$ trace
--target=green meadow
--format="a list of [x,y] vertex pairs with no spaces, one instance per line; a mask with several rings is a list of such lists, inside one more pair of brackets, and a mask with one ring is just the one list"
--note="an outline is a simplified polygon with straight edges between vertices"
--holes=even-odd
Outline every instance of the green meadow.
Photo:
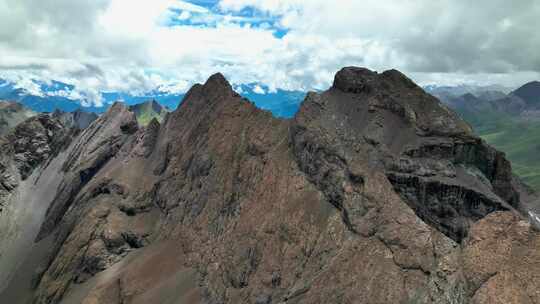
[[507,157],[512,163],[514,173],[521,177],[524,181],[538,191],[540,191],[540,121],[526,121],[503,114],[488,111],[480,114],[462,113],[463,118],[469,122],[473,127],[476,133],[492,146],[506,153]]

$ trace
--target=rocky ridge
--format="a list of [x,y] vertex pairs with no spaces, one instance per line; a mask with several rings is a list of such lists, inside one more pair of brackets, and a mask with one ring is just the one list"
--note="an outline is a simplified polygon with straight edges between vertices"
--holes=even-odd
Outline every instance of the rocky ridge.
[[64,126],[68,128],[72,128],[80,130],[86,129],[89,125],[99,117],[95,113],[78,110],[71,112],[65,112],[57,110],[51,114],[51,115],[61,121]]
[[0,136],[4,135],[12,128],[18,124],[31,117],[38,114],[34,112],[20,104],[15,102],[5,101],[0,100]]
[[[160,123],[154,119],[146,127],[138,125],[133,111],[118,103],[66,145],[59,185],[44,217],[37,239],[41,243],[52,240],[51,250],[42,260],[43,268],[33,275],[32,303],[166,303],[173,301],[192,303],[539,303],[539,234],[521,214],[528,210],[505,156],[478,139],[464,121],[398,71],[375,72],[361,68],[349,67],[337,72],[333,86],[326,92],[308,94],[294,120],[277,119],[236,94],[221,74],[212,75],[204,85],[195,85],[186,95],[180,107]],[[14,278],[2,296],[16,300],[12,287],[22,283]]]
[[455,110],[465,115],[481,115],[491,112],[527,120],[538,120],[540,109],[540,82],[536,81],[532,81],[507,94],[495,91],[489,91],[479,92],[475,94],[469,93],[458,96],[453,96],[439,95],[442,100]]
[[65,128],[59,121],[45,114],[42,114],[31,118],[18,125],[10,132],[6,135],[0,138],[1,153],[0,166],[0,189],[1,197],[7,197],[10,192],[17,186],[18,181],[26,179],[33,171],[33,170],[58,153],[60,149],[66,145],[70,139],[70,134],[69,129]]

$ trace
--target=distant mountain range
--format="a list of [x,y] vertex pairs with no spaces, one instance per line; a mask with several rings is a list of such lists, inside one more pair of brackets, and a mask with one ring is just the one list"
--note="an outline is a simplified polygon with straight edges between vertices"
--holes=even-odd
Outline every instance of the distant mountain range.
[[[492,145],[506,153],[513,164],[515,172],[536,189],[540,189],[540,82],[534,81],[513,90],[507,87],[497,85],[485,86],[462,85],[456,86],[425,86],[423,90],[437,97],[456,112],[472,126],[476,133]],[[167,113],[177,108],[185,95],[155,91],[137,96],[120,92],[102,92],[103,107],[87,106],[83,101],[71,99],[61,92],[73,91],[73,86],[59,82],[48,84],[40,83],[40,96],[16,87],[11,83],[0,80],[0,99],[15,101],[24,105],[32,112],[53,112],[57,110],[64,112],[89,112],[102,113],[107,110],[114,101],[124,101],[136,115],[140,125],[146,125],[154,118],[161,122]],[[307,93],[300,91],[273,90],[263,85],[252,83],[233,86],[234,90],[252,102],[259,108],[272,112],[275,117],[290,118],[294,116]],[[7,121],[4,115],[3,122]]]
[[493,87],[466,91],[460,89],[444,88],[431,88],[430,92],[457,112],[465,120],[470,123],[476,133],[499,150],[504,151],[512,162],[514,172],[535,189],[540,190],[540,82],[533,81],[507,93],[500,90],[495,91]]
[[278,89],[276,90],[271,90],[265,86],[260,85],[253,83],[254,84],[242,85],[235,88],[237,92],[254,103],[259,108],[270,111],[277,117],[290,118],[294,116],[298,110],[301,103],[305,97],[307,92],[299,91],[290,91]]
[[[175,93],[170,93],[157,90],[138,95],[135,95],[123,92],[102,92],[101,95],[103,106],[90,105],[79,99],[72,97],[69,93],[73,91],[74,86],[60,82],[54,81],[50,84],[34,81],[39,87],[39,95],[37,92],[33,93],[18,87],[14,84],[5,80],[0,79],[0,100],[6,100],[15,101],[24,105],[35,112],[52,112],[59,110],[66,112],[72,112],[78,110],[86,112],[103,113],[116,101],[122,101],[128,105],[134,105],[143,103],[147,101],[152,100],[170,110],[175,110],[183,98],[185,94]],[[259,108],[271,111],[275,116],[287,118],[293,117],[306,93],[301,91],[271,90],[267,87],[263,85],[253,83],[234,87],[236,91],[256,104]]]
[[526,119],[530,119],[534,116],[540,117],[540,82],[534,81],[521,86],[517,89],[507,94],[502,91],[492,90],[491,88],[484,91],[479,90],[467,92],[463,94],[454,94],[458,91],[441,90],[437,89],[430,92],[452,108],[458,110],[463,116],[474,116],[480,114],[484,116],[486,111],[519,117]]
[[519,88],[513,92],[512,93],[513,95],[518,97],[525,101],[528,106],[533,106],[537,109],[540,105],[540,82],[538,81],[534,81],[526,84]]
[[54,82],[50,84],[38,83],[40,90],[39,94],[30,92],[24,89],[18,87],[14,84],[4,80],[0,80],[0,99],[18,102],[24,105],[30,109],[37,112],[53,112],[56,110],[61,110],[67,112],[72,112],[78,109],[84,110],[86,112],[95,112],[100,113],[106,110],[91,106],[83,106],[81,101],[72,99],[62,95],[60,92],[67,92],[73,89],[73,86],[58,82]]
[[467,94],[472,94],[476,96],[495,93],[497,96],[496,100],[501,94],[506,95],[514,89],[500,85],[488,85],[484,86],[480,85],[467,85],[463,84],[461,85],[450,86],[448,85],[427,85],[423,87],[425,91],[431,94],[444,101],[448,99],[458,97]]
[[137,120],[139,124],[144,126],[149,124],[151,120],[155,118],[158,122],[162,122],[165,117],[171,110],[165,106],[163,106],[155,100],[150,100],[143,103],[138,104],[130,106],[129,110],[135,113]]

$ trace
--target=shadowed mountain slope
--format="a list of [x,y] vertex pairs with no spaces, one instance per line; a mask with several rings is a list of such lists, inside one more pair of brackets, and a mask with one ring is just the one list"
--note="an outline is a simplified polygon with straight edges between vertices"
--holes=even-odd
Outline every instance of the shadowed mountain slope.
[[511,94],[520,98],[528,104],[526,105],[538,108],[540,105],[540,81],[532,81],[522,86],[516,90],[511,93]]

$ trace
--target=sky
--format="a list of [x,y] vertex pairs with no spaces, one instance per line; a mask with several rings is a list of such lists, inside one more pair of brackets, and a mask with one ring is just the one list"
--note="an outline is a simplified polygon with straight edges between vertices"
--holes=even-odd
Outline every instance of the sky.
[[516,87],[528,81],[540,79],[540,0],[509,1],[505,0],[385,0],[183,0],[0,0],[0,76],[35,94],[40,94],[40,87],[34,80],[49,82],[55,80],[74,85],[74,89],[59,94],[85,99],[96,105],[102,103],[100,92],[117,91],[139,94],[158,89],[165,92],[183,93],[194,83],[205,81],[214,72],[222,72],[232,84],[257,83],[257,92],[284,90],[324,90],[330,86],[334,75],[341,67],[353,65],[380,71],[395,68],[403,72],[422,85],[493,84]]

